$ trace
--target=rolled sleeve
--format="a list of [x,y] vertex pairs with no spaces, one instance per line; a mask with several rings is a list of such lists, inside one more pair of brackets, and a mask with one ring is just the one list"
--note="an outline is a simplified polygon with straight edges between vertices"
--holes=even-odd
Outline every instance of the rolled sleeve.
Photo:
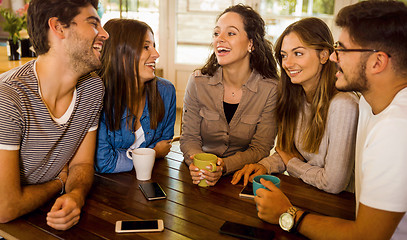
[[286,169],[285,165],[281,158],[277,152],[276,152],[270,156],[267,157],[258,162],[260,164],[266,168],[268,174],[277,173],[281,173],[285,171]]

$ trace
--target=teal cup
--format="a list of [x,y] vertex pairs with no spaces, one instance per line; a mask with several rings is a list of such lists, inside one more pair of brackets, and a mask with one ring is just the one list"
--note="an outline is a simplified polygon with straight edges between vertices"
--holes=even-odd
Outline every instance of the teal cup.
[[269,181],[271,181],[276,187],[280,188],[280,182],[281,182],[279,178],[275,176],[271,175],[261,175],[254,177],[253,182],[253,192],[256,197],[256,191],[260,188],[268,189],[265,186],[260,183],[260,179],[264,178],[262,179]]

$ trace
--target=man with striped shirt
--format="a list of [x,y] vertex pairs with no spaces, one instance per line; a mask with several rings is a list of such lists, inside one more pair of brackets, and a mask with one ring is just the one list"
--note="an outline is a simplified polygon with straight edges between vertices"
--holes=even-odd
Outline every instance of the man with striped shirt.
[[104,91],[102,81],[93,71],[100,67],[100,51],[104,42],[109,36],[102,27],[96,11],[98,0],[31,0],[28,10],[28,31],[38,58],[0,76],[0,223],[8,222],[39,207],[60,193],[47,216],[47,224],[55,229],[64,230],[70,228],[79,221],[80,212],[92,183],[94,170],[93,162],[97,129]]

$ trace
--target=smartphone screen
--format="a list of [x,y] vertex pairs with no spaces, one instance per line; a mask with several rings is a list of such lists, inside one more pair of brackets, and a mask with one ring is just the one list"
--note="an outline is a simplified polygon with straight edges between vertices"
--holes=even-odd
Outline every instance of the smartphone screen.
[[125,221],[117,221],[116,224],[116,232],[120,233],[139,232],[152,232],[163,231],[164,227],[163,220],[159,219],[157,220],[149,220],[131,221],[133,220]]
[[251,199],[254,199],[253,188],[252,184],[251,182],[247,182],[249,183],[243,188],[239,194],[239,197]]
[[124,230],[130,230],[137,229],[135,230],[146,229],[157,229],[158,227],[158,222],[154,220],[150,221],[122,221],[122,225],[121,229]]
[[226,221],[222,226],[219,231],[221,233],[226,234],[243,239],[262,240],[269,239],[273,239],[274,237],[274,232],[270,230],[267,230],[249,226],[237,223]]
[[154,200],[167,198],[165,193],[159,184],[155,182],[149,182],[147,183],[143,183],[139,184],[139,186],[145,197],[149,200]]

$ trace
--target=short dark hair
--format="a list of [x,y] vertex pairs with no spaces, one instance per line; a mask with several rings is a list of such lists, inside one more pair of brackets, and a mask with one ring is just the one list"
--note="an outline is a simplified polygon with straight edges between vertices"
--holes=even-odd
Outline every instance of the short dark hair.
[[37,56],[48,52],[50,48],[49,43],[48,36],[48,32],[49,28],[48,21],[50,18],[55,17],[63,24],[67,27],[69,27],[73,18],[79,14],[80,8],[92,5],[96,10],[98,5],[99,0],[31,0],[27,13],[27,29],[32,43]]
[[[277,64],[274,58],[273,54],[272,45],[270,41],[265,38],[266,31],[265,30],[265,22],[258,13],[249,6],[241,4],[237,4],[226,9],[217,17],[217,21],[224,14],[229,12],[233,12],[238,14],[242,17],[244,25],[244,29],[247,34],[249,40],[253,40],[253,51],[250,55],[250,67],[254,69],[264,77],[278,79],[277,68]],[[214,52],[209,58],[206,64],[201,70],[203,74],[207,74],[213,76],[215,72],[219,67],[216,57]]]
[[348,31],[352,41],[365,48],[377,49],[391,55],[394,71],[404,76],[407,75],[407,7],[403,2],[393,1],[364,1],[346,7],[340,10],[336,18],[336,24]]

